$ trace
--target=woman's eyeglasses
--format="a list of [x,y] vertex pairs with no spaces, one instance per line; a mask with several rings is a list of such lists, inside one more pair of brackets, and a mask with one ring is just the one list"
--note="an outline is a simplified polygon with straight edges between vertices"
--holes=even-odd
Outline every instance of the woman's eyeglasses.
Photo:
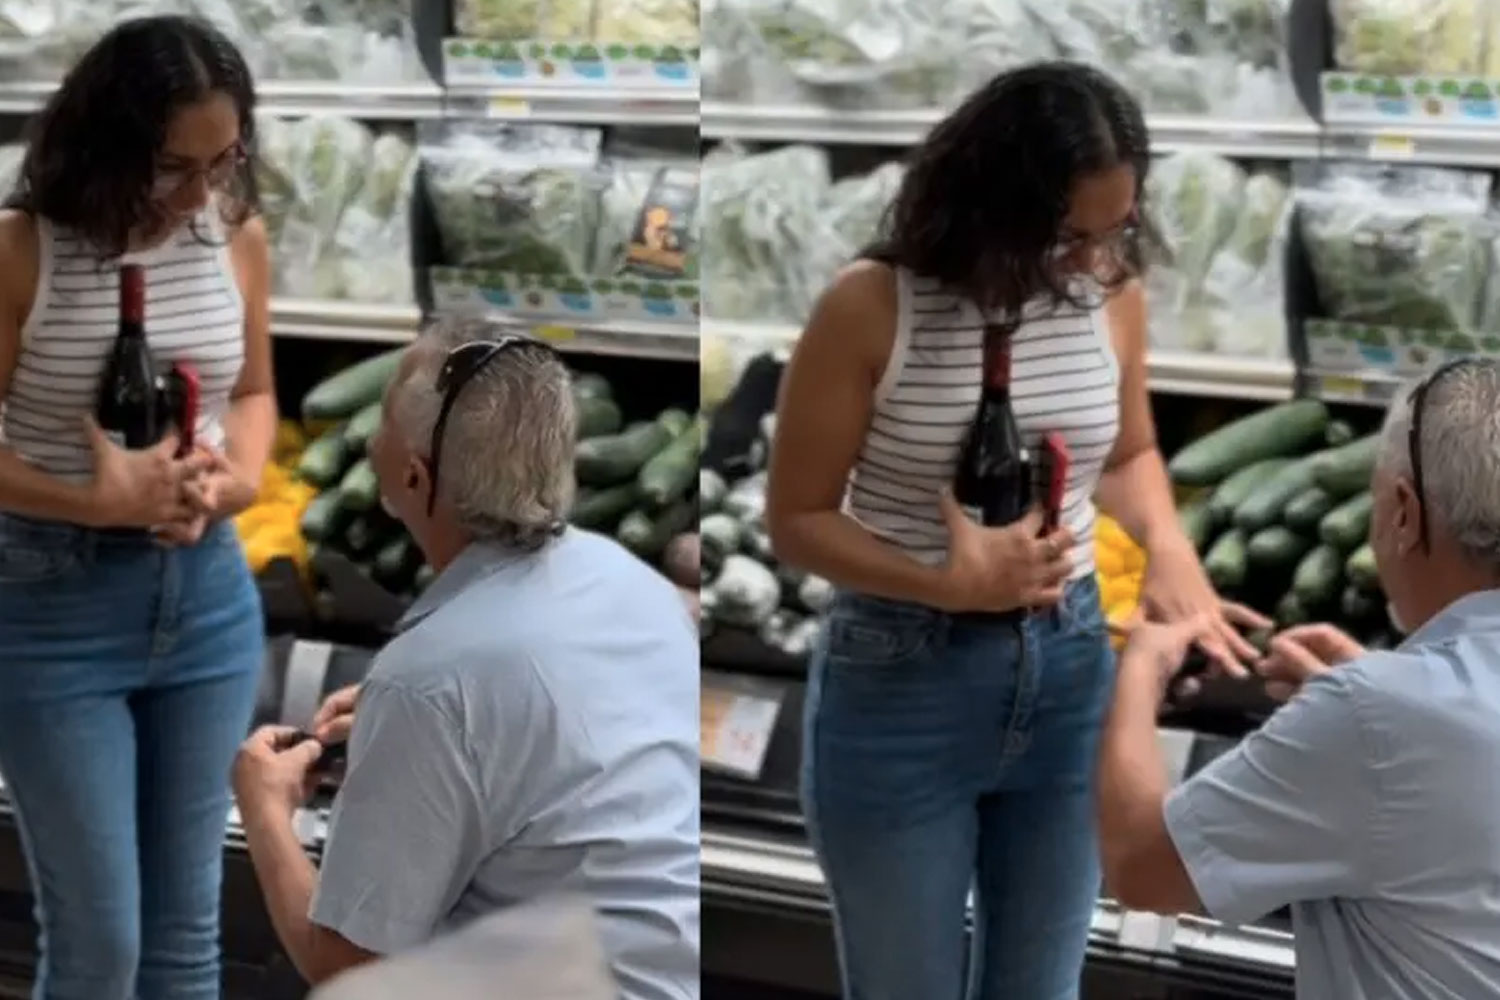
[[248,155],[243,143],[236,143],[206,166],[184,166],[158,167],[153,178],[152,195],[157,198],[168,197],[184,189],[200,177],[204,178],[211,188],[220,189],[228,185],[234,178],[239,169],[246,163]]
[[428,460],[430,484],[427,512],[430,517],[433,513],[438,490],[440,461],[446,423],[457,399],[464,387],[499,355],[509,350],[527,347],[540,348],[555,356],[554,348],[544,342],[523,336],[505,336],[494,340],[470,341],[451,350],[437,376],[434,388],[443,395],[430,443]]
[[1107,284],[1115,283],[1128,273],[1136,259],[1141,232],[1138,220],[1134,216],[1121,225],[1105,233],[1096,235],[1082,234],[1065,234],[1059,237],[1049,254],[1055,265],[1077,261],[1083,273]]

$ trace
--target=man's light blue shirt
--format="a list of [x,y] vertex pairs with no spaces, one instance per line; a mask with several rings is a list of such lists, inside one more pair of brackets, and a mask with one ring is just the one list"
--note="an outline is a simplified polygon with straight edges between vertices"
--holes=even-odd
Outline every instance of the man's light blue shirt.
[[625,1000],[691,1000],[699,995],[698,643],[687,609],[672,584],[610,539],[571,528],[535,555],[518,555],[484,543],[472,545],[445,570],[403,620],[401,634],[380,653],[361,692],[344,783],[334,805],[311,919],[368,950],[384,954],[402,950],[484,914],[543,895],[571,890],[594,901],[602,940]]
[[1297,995],[1308,1000],[1472,1000],[1500,996],[1500,591],[1484,591],[1455,602],[1392,651],[1370,653],[1310,682],[1259,731],[1171,793],[1166,808],[1166,823],[1208,914],[1226,923],[1245,924],[1287,904],[1293,908],[1297,961]]

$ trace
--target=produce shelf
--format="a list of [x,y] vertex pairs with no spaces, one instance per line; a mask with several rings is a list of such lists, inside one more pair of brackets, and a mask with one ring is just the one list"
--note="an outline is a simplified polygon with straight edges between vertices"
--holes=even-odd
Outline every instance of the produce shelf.
[[1301,373],[1308,394],[1329,402],[1358,404],[1384,408],[1390,404],[1406,378],[1388,371],[1371,370],[1349,371],[1310,368]]
[[[1101,899],[1096,905],[1090,929],[1091,944],[1268,969],[1290,974],[1295,967],[1292,935],[1281,931],[1256,927],[1229,927],[1211,919],[1190,916],[1162,917],[1125,911],[1111,900]],[[707,829],[702,832],[702,864],[705,893],[733,896],[740,892],[774,893],[777,903],[826,914],[829,906],[823,875],[810,848],[802,844]]]
[[1490,126],[1393,121],[1388,123],[1338,122],[1325,125],[1325,155],[1332,158],[1357,159],[1459,167],[1494,168],[1500,165],[1500,126]]
[[[704,138],[767,142],[908,146],[916,144],[943,115],[943,110],[875,111],[793,106],[752,105],[720,102],[702,102],[702,130]],[[1320,154],[1320,134],[1316,124],[1309,119],[1259,122],[1176,116],[1151,116],[1148,121],[1156,148],[1164,153],[1192,148],[1232,156],[1281,159],[1312,158]]]
[[[1283,401],[1292,397],[1296,382],[1296,369],[1289,359],[1260,359],[1201,353],[1152,350],[1148,356],[1150,386],[1153,391],[1172,394],[1260,401]],[[703,333],[767,349],[790,348],[800,332],[792,325],[711,320],[704,319]]]
[[400,344],[413,340],[421,322],[420,310],[415,306],[388,306],[353,303],[273,298],[271,305],[273,335],[321,340]]
[[[441,117],[444,113],[443,89],[434,82],[419,82],[378,85],[360,85],[331,81],[267,81],[257,85],[259,108],[275,116],[290,117],[329,114],[368,120],[409,120]],[[37,112],[56,88],[56,83],[42,82],[0,83],[0,114],[25,115]]]
[[596,88],[566,88],[497,84],[489,85],[451,84],[447,92],[448,115],[456,117],[475,117],[515,121],[537,120],[566,124],[616,126],[623,125],[696,127],[699,121],[696,91],[674,92],[620,89],[601,91]]

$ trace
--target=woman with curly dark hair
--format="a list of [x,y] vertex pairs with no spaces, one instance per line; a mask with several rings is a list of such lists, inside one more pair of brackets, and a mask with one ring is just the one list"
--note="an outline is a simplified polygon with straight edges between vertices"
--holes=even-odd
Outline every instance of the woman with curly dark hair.
[[[953,1000],[966,994],[984,1000],[1060,1000],[1077,995],[1090,918],[1100,889],[1091,788],[1097,739],[1111,688],[1112,663],[1091,554],[1096,501],[1148,549],[1144,611],[1165,620],[1207,613],[1218,623],[1212,653],[1228,665],[1253,653],[1231,626],[1249,613],[1221,605],[1181,529],[1152,424],[1146,379],[1144,308],[1139,283],[1141,194],[1150,163],[1146,126],[1133,98],[1103,74],[1079,65],[1052,62],[1004,72],[936,127],[913,157],[880,243],[836,278],[816,307],[784,376],[770,476],[768,519],[780,558],[828,578],[840,588],[813,659],[806,708],[803,796],[810,832],[831,891],[846,995],[859,1000]],[[1056,431],[1072,455],[1059,523],[1049,530],[1037,511],[1006,527],[970,521],[949,491],[995,346],[1007,345],[1011,408],[1025,446]],[[965,960],[966,904],[973,887],[975,931]]]
[[[220,996],[219,904],[230,763],[249,726],[264,644],[259,599],[229,518],[252,502],[276,430],[268,313],[269,264],[252,171],[254,91],[247,64],[226,37],[198,21],[164,17],[122,22],[80,59],[34,123],[18,186],[0,217],[0,731],[0,773],[19,824],[37,900],[42,955],[35,996],[44,1000],[207,1000]],[[147,450],[125,451],[106,437],[89,417],[117,330],[122,262],[144,268],[148,343],[158,363],[191,362],[202,381],[196,452],[177,458],[175,437]]]

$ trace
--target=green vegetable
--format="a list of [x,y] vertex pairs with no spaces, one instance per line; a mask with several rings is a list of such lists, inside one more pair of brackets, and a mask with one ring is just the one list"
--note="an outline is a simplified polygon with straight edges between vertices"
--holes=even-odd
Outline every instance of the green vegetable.
[[1358,495],[1345,502],[1326,515],[1319,524],[1319,537],[1325,543],[1345,552],[1349,552],[1361,546],[1368,537],[1373,506],[1373,495],[1367,492]]
[[351,468],[341,481],[338,488],[344,503],[350,510],[361,513],[373,510],[379,502],[379,487],[378,480],[372,465],[368,459],[362,459]]
[[718,511],[728,493],[728,487],[723,478],[714,470],[702,467],[699,471],[698,495],[701,508],[706,515]]
[[713,587],[715,616],[727,624],[751,628],[757,628],[775,612],[781,601],[780,584],[772,571],[749,556],[734,553],[726,559]]
[[1340,614],[1346,621],[1356,624],[1376,620],[1385,610],[1384,602],[1377,596],[1351,583],[1344,591],[1340,600]]
[[1247,531],[1256,531],[1269,526],[1281,518],[1286,507],[1293,499],[1313,485],[1313,456],[1292,462],[1277,472],[1255,490],[1234,510],[1233,524]]
[[1207,502],[1215,524],[1223,524],[1231,518],[1235,509],[1259,486],[1264,484],[1272,476],[1291,463],[1291,458],[1273,458],[1251,463],[1233,473],[1217,487]]
[[296,470],[298,477],[304,481],[320,488],[326,488],[339,481],[346,469],[351,455],[344,427],[338,427],[327,432],[307,446],[300,459]]
[[1343,556],[1337,549],[1327,545],[1319,545],[1306,555],[1298,565],[1293,576],[1292,591],[1305,608],[1316,608],[1332,602],[1338,592],[1343,576]]
[[413,590],[419,594],[426,590],[436,578],[436,572],[431,565],[424,562],[418,569],[413,582]]
[[302,400],[302,416],[307,420],[348,418],[365,407],[380,401],[389,382],[397,370],[405,348],[398,348],[372,357],[342,370],[317,385]]
[[1296,495],[1287,505],[1283,513],[1283,521],[1290,529],[1308,534],[1314,534],[1320,521],[1334,506],[1334,499],[1320,487],[1315,486]]
[[1278,602],[1274,610],[1273,617],[1278,627],[1284,629],[1292,626],[1308,623],[1311,619],[1311,615],[1301,601],[1294,592],[1287,592]]
[[1325,444],[1329,447],[1337,447],[1348,444],[1355,440],[1356,433],[1353,427],[1345,421],[1337,419],[1330,421],[1325,431]]
[[671,428],[657,421],[632,425],[619,434],[587,439],[578,443],[575,454],[575,470],[580,483],[592,486],[609,486],[633,479],[645,464],[672,441],[674,434]]
[[306,538],[314,542],[327,542],[336,538],[349,517],[349,512],[343,504],[341,494],[335,490],[327,490],[315,496],[304,511],[301,521],[301,531]]
[[1296,400],[1262,410],[1227,425],[1186,446],[1173,457],[1167,468],[1173,482],[1184,486],[1206,486],[1218,483],[1234,472],[1251,463],[1266,459],[1296,455],[1310,444],[1321,440],[1329,418],[1325,404],[1315,400]]
[[384,545],[376,555],[373,566],[376,579],[393,591],[405,590],[421,560],[421,552],[409,536],[402,532]]
[[617,433],[622,425],[622,414],[617,404],[609,398],[589,397],[577,397],[577,437],[582,440]]
[[581,491],[575,502],[570,518],[571,523],[581,528],[592,530],[606,530],[612,527],[635,506],[639,498],[638,487],[634,481],[590,491]]
[[1183,531],[1192,543],[1197,551],[1201,552],[1209,540],[1213,525],[1213,518],[1208,501],[1200,500],[1182,506],[1178,512]]
[[1273,525],[1250,536],[1246,549],[1249,565],[1255,569],[1278,570],[1295,565],[1312,547],[1312,542],[1283,525]]
[[647,504],[659,508],[668,505],[686,493],[696,476],[703,432],[702,424],[695,421],[673,441],[649,460],[642,469],[637,479],[641,495]]
[[1373,550],[1369,544],[1365,544],[1351,554],[1345,564],[1345,571],[1350,581],[1362,589],[1371,592],[1378,592],[1381,588],[1377,566]]
[[572,390],[576,398],[580,400],[612,400],[613,390],[607,379],[597,373],[575,372],[572,377]]
[[1220,536],[1209,550],[1203,561],[1204,568],[1215,588],[1221,590],[1231,590],[1244,584],[1247,574],[1247,537],[1243,529],[1231,528]]
[[366,452],[369,442],[378,430],[381,422],[383,407],[378,401],[362,409],[349,421],[345,428],[344,435],[351,455],[362,455]]
[[741,522],[731,516],[721,513],[703,515],[698,526],[703,549],[705,553],[715,565],[720,564],[730,555],[739,551],[744,539],[744,528]]
[[616,532],[616,540],[643,559],[652,560],[661,555],[671,540],[694,525],[697,519],[696,505],[689,500],[681,500],[654,516],[639,510],[629,512],[621,522]]
[[1322,452],[1314,464],[1313,474],[1316,483],[1336,500],[1342,500],[1369,488],[1380,445],[1380,435],[1371,435],[1340,447]]
[[834,586],[828,581],[818,576],[806,575],[798,588],[798,602],[813,614],[823,614],[831,607],[836,593]]
[[351,556],[362,557],[369,555],[376,548],[379,538],[377,530],[372,518],[363,515],[352,518],[344,533],[345,546]]
[[1262,655],[1269,654],[1272,640],[1274,636],[1274,628],[1265,628],[1246,633],[1245,639]]

